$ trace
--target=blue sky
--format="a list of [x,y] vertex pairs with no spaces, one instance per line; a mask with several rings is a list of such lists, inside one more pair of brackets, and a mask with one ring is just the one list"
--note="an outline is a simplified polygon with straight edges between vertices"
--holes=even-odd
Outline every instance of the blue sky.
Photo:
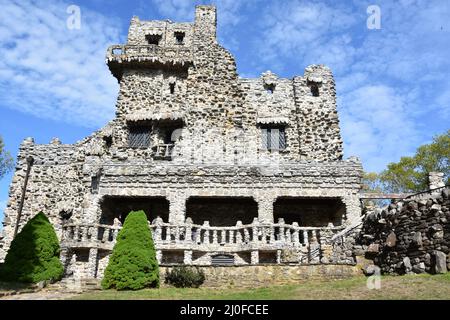
[[[345,157],[356,155],[362,159],[365,171],[381,171],[389,162],[398,161],[403,155],[411,155],[419,145],[430,142],[433,136],[450,128],[450,0],[353,1],[251,0],[195,1],[186,0],[108,1],[93,0],[80,1],[0,0],[0,123],[0,134],[4,138],[7,149],[15,156],[22,140],[31,135],[37,143],[47,143],[54,137],[58,137],[65,143],[74,143],[98,129],[114,116],[118,85],[105,66],[104,58],[108,45],[125,42],[130,19],[135,14],[143,20],[168,19],[175,21],[193,21],[195,4],[216,4],[218,8],[219,41],[235,55],[239,72],[242,77],[257,77],[267,69],[289,79],[302,73],[308,64],[326,64],[333,70],[337,84],[338,106],[344,144]],[[378,5],[381,11],[381,29],[367,29],[368,5]],[[81,8],[81,28],[70,30],[66,22],[69,17],[67,9],[72,4]],[[0,217],[7,200],[11,174],[0,181]]]

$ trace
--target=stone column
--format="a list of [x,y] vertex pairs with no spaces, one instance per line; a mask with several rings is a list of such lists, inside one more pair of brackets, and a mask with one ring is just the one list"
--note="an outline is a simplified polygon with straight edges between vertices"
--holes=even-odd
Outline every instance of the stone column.
[[169,201],[169,223],[179,224],[184,223],[185,219],[186,211],[186,202],[187,200],[186,195],[180,192],[181,193],[176,193],[172,194],[167,197]]
[[92,278],[96,278],[97,261],[98,255],[98,248],[91,248],[89,251],[88,270],[88,276]]
[[161,264],[162,260],[162,251],[160,250],[156,250],[156,257],[159,265]]
[[353,223],[358,221],[361,216],[362,212],[361,204],[357,195],[349,195],[342,198],[342,202],[344,203],[346,212],[346,220],[342,222],[347,225],[351,225]]
[[430,190],[443,187],[445,186],[444,177],[444,173],[440,172],[430,172],[428,178],[429,184],[429,188]]
[[276,198],[269,196],[261,196],[255,199],[258,203],[258,220],[262,223],[272,223],[274,222],[273,209],[273,205],[276,200]]
[[255,251],[251,251],[251,263],[252,265],[256,265],[259,264],[259,251],[257,250],[253,250]]
[[182,262],[186,265],[191,265],[192,263],[192,250],[185,250],[184,253],[184,262]]

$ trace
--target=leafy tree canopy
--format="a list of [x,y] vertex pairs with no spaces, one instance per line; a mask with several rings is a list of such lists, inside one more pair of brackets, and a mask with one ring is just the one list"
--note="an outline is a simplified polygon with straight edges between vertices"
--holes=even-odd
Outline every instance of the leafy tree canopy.
[[7,173],[13,169],[13,166],[14,162],[9,152],[4,149],[4,145],[2,137],[0,135],[0,179],[4,177]]
[[446,184],[450,184],[450,129],[445,133],[434,137],[432,143],[423,145],[418,148],[414,156],[410,157],[402,157],[399,162],[388,164],[387,168],[379,174],[375,173],[365,173],[363,183],[363,189],[372,191],[395,192],[420,192],[428,189],[428,174],[431,172],[443,172]]

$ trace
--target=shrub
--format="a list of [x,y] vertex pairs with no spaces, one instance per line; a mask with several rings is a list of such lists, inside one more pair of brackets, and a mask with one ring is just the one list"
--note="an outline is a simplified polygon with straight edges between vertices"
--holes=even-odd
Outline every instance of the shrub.
[[118,234],[117,239],[102,281],[102,286],[104,289],[113,288],[119,290],[127,290],[125,289],[138,290],[147,287],[159,287],[159,269],[154,246],[150,229],[148,225],[147,218],[143,211],[136,212],[130,212],[125,221],[123,227]]
[[199,270],[198,267],[176,266],[171,271],[167,273],[165,282],[174,286],[178,288],[184,288],[188,287],[193,288],[197,288],[205,282],[205,276],[202,270]]
[[6,282],[15,282],[36,283],[45,280],[57,281],[61,279],[63,275],[64,269],[59,257],[60,249],[59,242],[53,227],[46,216],[41,212],[26,223],[20,233],[18,233],[11,243],[10,248],[5,258],[5,261],[0,271],[0,279]]

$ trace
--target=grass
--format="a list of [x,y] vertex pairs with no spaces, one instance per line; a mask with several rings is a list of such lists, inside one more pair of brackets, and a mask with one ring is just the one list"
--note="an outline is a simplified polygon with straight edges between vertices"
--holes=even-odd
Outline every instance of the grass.
[[450,273],[442,275],[431,275],[381,276],[381,288],[371,290],[367,288],[367,278],[362,276],[348,279],[338,280],[309,281],[301,284],[277,286],[250,289],[236,288],[217,288],[181,289],[169,287],[157,289],[147,289],[136,291],[121,291],[109,290],[84,293],[71,298],[78,300],[130,300],[153,299],[176,300],[188,299],[195,300],[262,300],[297,300],[304,299],[308,300],[353,299],[357,300],[380,299],[396,300],[413,299],[423,300],[428,299],[439,299],[450,300]]

